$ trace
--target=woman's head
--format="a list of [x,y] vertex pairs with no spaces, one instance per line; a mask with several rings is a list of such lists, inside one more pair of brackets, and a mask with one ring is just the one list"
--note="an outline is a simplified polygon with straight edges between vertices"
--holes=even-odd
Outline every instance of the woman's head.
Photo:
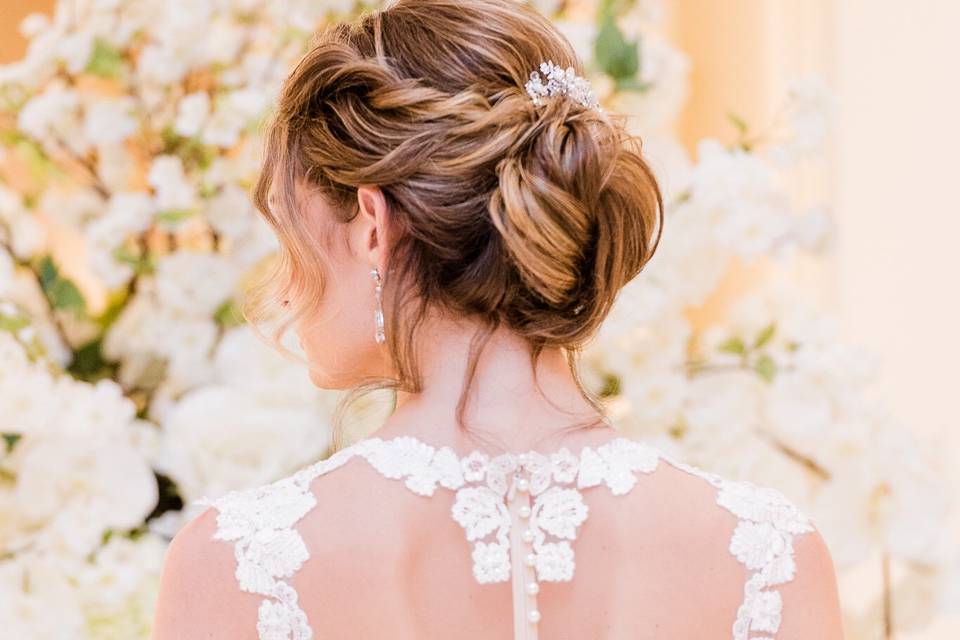
[[[351,388],[355,393],[385,386],[418,392],[417,344],[427,338],[417,329],[429,314],[471,319],[487,332],[504,326],[530,343],[532,364],[544,347],[561,347],[575,355],[601,323],[623,285],[637,275],[656,249],[662,224],[662,200],[656,181],[641,155],[640,140],[626,133],[622,118],[558,96],[537,107],[524,88],[531,72],[546,60],[584,72],[570,44],[547,19],[527,5],[511,0],[399,0],[380,10],[318,32],[309,50],[286,80],[266,132],[263,167],[253,195],[258,208],[277,232],[281,245],[278,267],[248,301],[244,312],[254,323],[265,316],[272,301],[287,300],[279,330],[295,324],[317,385],[328,388]],[[382,346],[374,340],[374,266],[382,277],[386,340]]]

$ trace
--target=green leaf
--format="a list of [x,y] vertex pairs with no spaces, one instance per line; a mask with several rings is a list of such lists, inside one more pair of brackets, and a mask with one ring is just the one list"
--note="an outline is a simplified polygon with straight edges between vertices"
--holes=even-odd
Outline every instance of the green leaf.
[[29,138],[23,133],[17,129],[9,128],[5,129],[0,129],[0,143],[4,146],[11,147],[23,140],[29,140]]
[[746,346],[742,339],[738,337],[732,337],[719,345],[718,349],[723,352],[732,353],[738,355],[745,355],[746,351]]
[[646,82],[634,77],[628,78],[619,78],[615,80],[615,90],[619,92],[624,91],[633,91],[643,93],[651,89],[655,84],[651,82]]
[[72,281],[62,276],[50,256],[43,256],[40,267],[40,284],[47,297],[49,302],[54,309],[70,309],[78,312],[85,310],[85,301],[79,290]]
[[99,336],[85,344],[75,351],[73,359],[67,369],[74,378],[93,383],[101,379],[114,377],[119,365],[109,362],[104,358],[102,348],[103,336]]
[[775,361],[768,355],[765,354],[760,356],[754,364],[754,369],[757,374],[767,382],[771,382],[775,376],[777,371],[777,367]]
[[603,375],[603,386],[599,395],[604,398],[619,395],[621,391],[621,383],[619,378],[616,374],[608,373]]
[[639,69],[639,56],[638,41],[628,42],[620,30],[612,13],[605,12],[601,20],[601,25],[594,44],[594,51],[596,62],[602,70],[616,80],[631,78],[635,77]]
[[741,135],[746,135],[748,128],[748,123],[743,119],[739,116],[731,112],[727,112],[727,117],[734,125],[738,130]]
[[29,325],[30,321],[26,317],[20,316],[11,316],[0,314],[0,330],[7,331],[13,333],[15,333],[21,329]]
[[119,316],[125,307],[130,295],[130,290],[127,288],[119,288],[108,293],[107,303],[104,309],[95,319],[104,332],[108,329]]
[[175,223],[190,217],[196,214],[196,209],[168,209],[170,210],[161,211],[155,214],[155,219],[160,222]]
[[241,325],[245,322],[233,299],[226,299],[217,309],[214,314],[214,318],[222,327],[231,327]]
[[112,253],[113,258],[119,262],[126,263],[130,265],[135,273],[139,275],[153,272],[155,265],[149,255],[145,256],[132,253],[127,247],[121,245],[115,249]]
[[23,434],[8,432],[1,434],[6,446],[8,452],[12,450],[16,444],[21,438]]
[[62,175],[62,171],[52,162],[40,144],[32,139],[27,137],[23,137],[18,140],[13,147],[24,161],[29,171],[31,178],[36,182],[43,184],[50,177]]
[[162,153],[176,155],[182,159],[185,169],[189,171],[195,168],[202,170],[208,168],[219,154],[218,148],[204,144],[199,136],[185,137],[177,133],[171,124],[161,128]]
[[763,347],[771,340],[775,333],[776,327],[776,323],[771,323],[764,328],[758,335],[753,345],[755,349]]
[[122,52],[101,38],[96,38],[94,42],[94,47],[86,67],[85,71],[94,75],[107,78],[115,78],[119,77],[122,70],[124,57]]

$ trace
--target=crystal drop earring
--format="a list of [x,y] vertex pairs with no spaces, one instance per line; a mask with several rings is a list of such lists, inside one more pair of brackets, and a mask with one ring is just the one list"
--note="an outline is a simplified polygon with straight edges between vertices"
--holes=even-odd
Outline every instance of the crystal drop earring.
[[376,329],[375,338],[377,343],[381,344],[385,341],[384,324],[384,320],[382,306],[382,282],[380,274],[377,268],[372,268],[370,273],[376,284],[375,291],[376,304],[375,315]]

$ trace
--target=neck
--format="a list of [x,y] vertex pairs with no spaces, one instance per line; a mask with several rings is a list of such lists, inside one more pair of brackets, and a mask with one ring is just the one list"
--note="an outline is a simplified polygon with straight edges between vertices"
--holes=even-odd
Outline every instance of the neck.
[[[598,423],[602,417],[582,395],[568,366],[565,350],[557,347],[545,348],[539,357],[535,379],[529,355],[529,347],[523,339],[508,329],[501,327],[491,335],[477,361],[464,416],[470,435],[508,450],[531,450],[547,442],[559,442],[572,425]],[[431,317],[420,335],[425,338],[418,354],[423,377],[423,387],[420,393],[398,392],[396,408],[381,433],[392,431],[426,437],[432,442],[461,442],[461,436],[455,422],[456,409],[468,371],[470,341],[478,326],[465,320]]]

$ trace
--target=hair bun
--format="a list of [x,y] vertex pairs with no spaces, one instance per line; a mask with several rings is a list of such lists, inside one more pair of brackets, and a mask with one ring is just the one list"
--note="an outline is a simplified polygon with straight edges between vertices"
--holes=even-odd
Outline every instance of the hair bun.
[[576,334],[593,329],[607,312],[620,288],[637,275],[655,251],[662,222],[662,198],[654,176],[640,153],[640,140],[626,132],[622,118],[579,106],[567,100],[557,100],[547,106],[496,168],[499,183],[490,200],[488,213],[520,278],[532,295],[520,309],[520,316],[531,319],[551,310],[563,312],[553,324],[560,334]]

